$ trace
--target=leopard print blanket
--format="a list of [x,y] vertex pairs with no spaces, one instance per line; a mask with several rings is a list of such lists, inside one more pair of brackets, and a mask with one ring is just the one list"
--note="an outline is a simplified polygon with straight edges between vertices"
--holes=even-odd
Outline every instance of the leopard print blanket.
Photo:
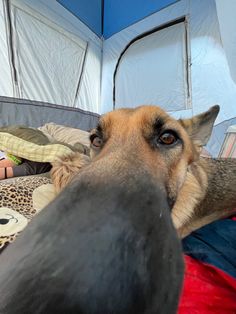
[[14,180],[4,180],[0,182],[0,252],[10,243],[14,241],[19,234],[26,226],[33,216],[38,213],[39,209],[34,207],[33,198],[33,193],[35,190],[43,185],[48,184],[51,182],[49,178],[37,176],[28,177],[14,178]]

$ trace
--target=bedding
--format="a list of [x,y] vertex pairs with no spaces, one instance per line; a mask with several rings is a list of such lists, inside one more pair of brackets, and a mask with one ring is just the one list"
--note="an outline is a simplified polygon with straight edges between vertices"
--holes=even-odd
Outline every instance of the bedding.
[[0,132],[0,150],[5,151],[16,156],[29,160],[39,162],[51,162],[55,161],[58,157],[66,155],[71,153],[73,151],[68,146],[60,144],[55,144],[39,145],[20,138],[11,134],[3,132]]
[[[47,184],[52,183],[50,179],[46,177],[36,176],[31,176],[29,177],[24,177],[16,178],[8,180],[1,181],[0,188],[0,251],[2,251],[9,243],[13,242],[22,230],[26,227],[28,223],[32,218],[35,215],[43,208],[38,203],[37,188]],[[35,201],[32,199],[36,197]]]
[[213,313],[224,314],[235,314],[236,312],[236,225],[235,217],[231,218],[220,220],[205,226],[194,232],[183,240],[183,248],[185,255],[185,261],[186,267],[184,284],[182,296],[179,307],[179,314],[209,314]]
[[[6,169],[3,173],[1,169],[1,179],[6,179],[8,175],[8,177],[14,177],[31,175],[35,174],[42,173],[49,171],[51,167],[50,163],[46,162],[40,162],[32,161],[27,158],[23,159],[19,155],[22,149],[26,153],[28,152],[27,147],[21,145],[21,140],[24,140],[26,144],[31,143],[37,145],[47,145],[49,142],[49,140],[45,134],[39,130],[32,128],[24,126],[13,125],[13,126],[0,127],[0,134],[2,141],[4,152],[1,152],[1,167]],[[10,162],[4,161],[3,163],[2,159],[8,159]],[[18,147],[20,147],[20,151],[18,153]],[[12,150],[15,154],[10,154]],[[10,167],[7,170],[6,167]],[[13,139],[13,144],[11,143]]]
[[[58,106],[54,104],[0,96],[0,110],[1,114],[0,129],[0,143],[4,142],[0,150],[8,149],[8,144],[12,145],[10,153],[17,156],[22,155],[22,158],[29,160],[41,162],[50,162],[74,150],[83,154],[89,155],[89,133],[79,129],[87,130],[95,127],[99,119],[99,115],[76,108],[72,108],[67,106]],[[26,225],[32,217],[54,197],[53,187],[49,178],[45,177],[45,173],[40,175],[14,178],[0,181],[0,250],[4,249],[8,243],[12,242],[19,233]],[[18,225],[13,227],[13,221],[19,221]],[[17,143],[15,140],[20,138],[22,141]],[[41,127],[44,132],[41,131],[38,127]],[[67,124],[67,127],[61,124]]]
[[[59,157],[70,155],[75,150],[83,153],[89,155],[89,138],[88,133],[74,128],[65,127],[61,125],[51,124],[45,127],[50,133],[50,136],[46,135],[40,130],[29,128],[22,126],[13,126],[0,128],[0,149],[16,156],[27,160],[15,168],[16,171],[19,167],[31,167],[26,171],[28,175],[35,173],[36,165],[42,165],[45,169],[46,165],[51,167],[50,163],[58,160]],[[22,177],[1,181],[0,188],[0,250],[2,250],[15,239],[18,234],[25,228],[31,218],[51,201],[56,196],[55,191],[50,179],[45,177],[39,177],[30,176],[26,177]]]
[[78,142],[88,147],[90,146],[89,136],[89,132],[84,131],[80,129],[69,127],[63,125],[59,125],[54,123],[48,123],[37,129],[41,131],[49,138],[50,142],[57,141],[73,145],[77,144]]
[[1,132],[7,133],[20,138],[26,141],[32,142],[32,143],[40,145],[45,145],[49,143],[50,142],[47,136],[41,131],[40,130],[24,126],[18,125],[11,125],[13,126],[0,127],[0,132],[3,133]]
[[12,126],[0,128],[0,150],[24,159],[37,162],[53,162],[58,159],[58,157],[69,155],[73,150],[89,156],[89,133],[82,130],[49,123],[40,128],[42,130],[30,128],[23,126]]
[[183,244],[184,252],[190,256],[204,263],[211,264],[232,276],[236,279],[236,220],[228,218],[214,222],[195,231],[190,236],[183,240]]
[[182,294],[179,305],[178,314],[236,314],[236,279],[218,268],[210,264],[204,263],[187,255],[185,255],[185,274]]

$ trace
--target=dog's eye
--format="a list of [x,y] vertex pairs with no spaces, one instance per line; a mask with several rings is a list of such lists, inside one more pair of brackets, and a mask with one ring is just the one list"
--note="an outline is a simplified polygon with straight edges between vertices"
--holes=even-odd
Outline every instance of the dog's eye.
[[171,145],[175,143],[176,141],[177,143],[178,138],[175,134],[169,131],[167,131],[163,133],[162,134],[159,138],[159,142],[162,144],[167,145]]
[[91,138],[91,143],[95,148],[99,148],[101,147],[103,142],[101,138],[99,136],[95,135]]

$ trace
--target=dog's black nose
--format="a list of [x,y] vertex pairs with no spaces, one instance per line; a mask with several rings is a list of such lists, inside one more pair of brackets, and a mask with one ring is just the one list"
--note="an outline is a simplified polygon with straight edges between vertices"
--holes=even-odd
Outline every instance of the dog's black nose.
[[107,314],[105,313],[124,314],[160,313],[165,314],[176,313],[183,272],[183,265],[180,246],[178,239],[170,218],[170,212],[167,202],[165,193],[143,177],[129,178],[124,182],[115,179],[105,186],[101,180],[95,180],[84,174],[76,180],[67,188],[46,208],[33,220],[23,233],[1,256],[0,271],[0,312],[10,314],[27,313],[31,314],[58,313]]

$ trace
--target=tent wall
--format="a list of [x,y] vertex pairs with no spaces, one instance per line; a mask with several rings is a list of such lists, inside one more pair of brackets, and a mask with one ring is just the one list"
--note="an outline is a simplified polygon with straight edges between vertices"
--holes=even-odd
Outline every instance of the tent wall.
[[95,112],[99,112],[100,100],[101,60],[102,42],[100,38],[55,0],[50,1],[44,0],[0,0],[0,23],[3,27],[6,38],[1,39],[3,43],[0,48],[0,58],[5,60],[4,64],[6,75],[0,77],[0,87],[2,84],[1,96],[10,96],[39,101],[49,102],[72,107],[76,107]]
[[[113,77],[117,63],[122,52],[129,43],[136,37],[155,28],[185,16],[188,20],[189,36],[189,54],[187,62],[190,73],[191,94],[189,108],[184,110],[180,110],[170,113],[177,117],[184,117],[199,113],[205,110],[209,107],[217,103],[221,105],[221,111],[217,120],[218,123],[235,117],[236,84],[232,79],[227,58],[221,39],[221,35],[217,13],[215,0],[202,1],[188,0],[182,0],[132,25],[104,41],[103,60],[102,85],[102,106],[101,111],[105,112],[113,109]],[[127,66],[123,72],[121,81],[123,85],[132,83],[128,75],[126,77]],[[166,72],[168,72],[170,63],[168,58],[163,58],[162,61],[166,66]],[[144,103],[134,96],[133,101],[136,106]],[[170,94],[176,92],[176,85],[173,90],[170,83],[167,90]],[[160,73],[156,73],[160,81],[165,73],[160,68]],[[153,61],[155,56],[148,57],[148,54],[146,60],[148,66],[149,60]],[[156,98],[153,102],[155,105],[163,103]],[[116,93],[119,93],[119,85],[116,84]],[[128,50],[123,56],[125,61]],[[155,95],[155,90],[152,90],[152,94]],[[145,88],[142,93],[145,94]],[[150,55],[153,52],[149,51]]]
[[210,139],[208,143],[206,149],[210,152],[213,157],[219,157],[220,152],[227,133],[228,128],[231,126],[235,126],[236,124],[236,118],[231,118],[233,119],[226,120],[214,126],[212,134]]
[[[214,135],[208,146],[215,156],[219,152],[225,132],[230,124],[235,123],[236,75],[236,43],[231,34],[236,26],[234,14],[236,7],[236,0],[169,0],[151,1],[137,0],[105,1],[93,0],[88,7],[88,1],[50,0],[0,0],[0,95],[51,103],[82,109],[98,113],[103,113],[122,106],[135,106],[143,104],[161,105],[175,117],[187,117],[205,110],[217,102],[222,107],[213,134]],[[104,15],[104,32],[105,40],[101,39],[103,13]]]
[[[220,29],[221,33],[221,37],[224,49],[228,60],[230,71],[232,78],[236,84],[236,38],[234,33],[236,28],[236,16],[235,18],[236,10],[236,1],[234,0],[216,0],[217,15],[218,15]],[[233,35],[232,37],[232,33],[233,31]]]
[[52,122],[56,124],[79,128],[86,131],[90,130],[96,126],[98,122],[99,116],[98,114],[85,111],[81,109],[41,102],[27,100],[0,96],[0,126],[15,125],[25,125],[31,127],[39,127]]
[[7,24],[5,18],[5,9],[3,5],[3,1],[1,0],[0,1],[0,95],[11,96],[13,95],[13,85],[12,74],[10,64],[9,54],[7,42]]

